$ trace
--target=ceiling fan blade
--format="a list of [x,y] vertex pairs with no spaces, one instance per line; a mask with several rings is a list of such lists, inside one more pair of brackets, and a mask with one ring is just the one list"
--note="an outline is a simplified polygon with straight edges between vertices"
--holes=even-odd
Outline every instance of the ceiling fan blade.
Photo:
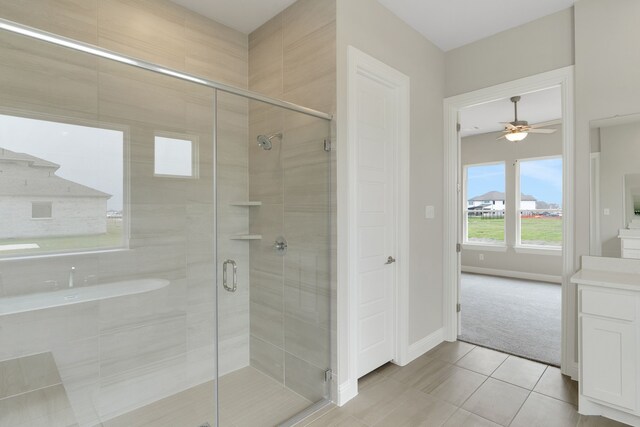
[[537,128],[533,128],[528,130],[529,134],[530,133],[551,134],[557,131],[557,129],[547,129]]
[[509,122],[501,122],[501,124],[503,124],[507,130],[514,129],[515,127],[514,125]]
[[504,139],[506,138],[506,134],[504,135],[503,135],[495,139],[498,140]]

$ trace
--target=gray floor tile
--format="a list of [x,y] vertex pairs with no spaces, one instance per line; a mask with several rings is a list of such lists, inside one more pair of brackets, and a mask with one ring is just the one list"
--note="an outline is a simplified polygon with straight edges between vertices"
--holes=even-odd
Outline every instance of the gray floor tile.
[[511,427],[575,427],[579,419],[579,415],[576,410],[571,404],[546,396],[533,392],[529,396],[511,424]]
[[453,342],[444,342],[439,345],[427,353],[427,356],[439,359],[450,363],[454,363],[456,362],[472,350],[476,346],[460,341]]
[[492,374],[508,357],[506,354],[492,350],[480,347],[476,347],[468,353],[466,355],[456,362],[456,365],[479,373],[487,376]]
[[340,412],[344,412],[367,424],[372,425],[387,415],[403,402],[404,394],[407,389],[406,385],[391,378],[387,378],[374,384],[364,390],[360,390],[358,396],[339,409]]
[[408,390],[403,396],[401,403],[392,411],[372,426],[383,427],[392,426],[396,427],[411,426],[422,426],[427,427],[443,425],[446,421],[458,408],[421,392],[413,390]]
[[491,378],[489,378],[463,405],[464,409],[482,417],[488,419],[504,426],[508,426],[517,413],[528,396],[529,392],[525,389]]
[[469,412],[462,409],[458,409],[458,410],[444,425],[444,427],[499,427],[500,425]]
[[435,387],[429,387],[422,390],[433,396],[457,406],[461,406],[484,382],[487,378],[486,376],[461,368],[453,366],[451,375],[440,384]]
[[549,365],[535,387],[534,391],[572,404],[577,407],[578,399],[578,383],[570,379],[569,377],[562,375],[560,369],[550,366]]
[[311,427],[368,427],[367,424],[363,423],[347,413],[336,408],[306,426]]
[[527,389],[532,390],[540,379],[545,370],[547,365],[535,362],[514,356],[509,356],[497,370],[493,372],[492,377]]
[[586,416],[580,415],[577,427],[627,427],[627,425],[613,420],[598,416]]

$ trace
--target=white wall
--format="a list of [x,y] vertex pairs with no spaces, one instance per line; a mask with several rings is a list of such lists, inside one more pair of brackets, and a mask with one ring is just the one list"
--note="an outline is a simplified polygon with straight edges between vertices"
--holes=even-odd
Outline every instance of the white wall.
[[[516,202],[512,199],[515,194],[516,170],[514,164],[516,160],[530,158],[562,155],[562,136],[561,125],[547,127],[559,129],[554,134],[531,134],[522,143],[499,142],[495,140],[501,133],[489,133],[462,138],[461,149],[461,159],[462,165],[466,165],[501,161],[505,162],[505,177],[507,206],[513,206]],[[516,253],[514,249],[516,230],[516,218],[512,209],[507,208],[505,237],[507,246],[507,252],[500,252],[462,249],[462,267],[472,267],[560,276],[562,272],[562,256]],[[484,255],[484,260],[480,262],[480,254]]]
[[[409,76],[411,80],[411,103],[410,226],[411,231],[410,250],[410,283],[409,344],[413,343],[442,328],[442,228],[443,190],[442,107],[444,76],[444,54],[435,46],[374,0],[337,1],[338,109],[337,121],[338,131],[338,181],[345,181],[339,172],[345,170],[342,142],[346,141],[347,47],[351,45]],[[424,218],[425,205],[435,205],[436,219],[428,220]],[[343,368],[346,364],[341,355],[339,363],[341,379],[346,379],[348,374]],[[338,207],[346,205],[339,192]],[[339,228],[339,235],[344,235],[345,230]],[[339,283],[339,288],[345,284]]]
[[447,52],[445,57],[446,71],[445,93],[447,97],[502,83],[572,65],[574,61],[573,26],[573,9],[567,9],[523,25]]
[[[584,142],[589,140],[589,122],[592,120],[632,114],[640,112],[640,46],[637,42],[640,38],[640,2],[633,0],[618,0],[614,2],[603,0],[580,0],[575,6],[576,26],[575,32],[576,44],[576,182],[586,182],[589,178],[589,145]],[[576,257],[589,254],[589,218],[585,215],[576,218]],[[587,211],[589,204],[589,193],[587,187],[576,189],[576,212]]]
[[[575,53],[576,161],[575,224],[575,262],[578,267],[580,257],[590,253],[589,245],[590,217],[585,213],[589,211],[590,192],[588,186],[590,170],[590,121],[620,115],[626,115],[640,112],[640,46],[637,42],[640,38],[640,3],[636,0],[580,0],[575,5]],[[576,314],[574,309],[570,315],[575,318]],[[575,295],[575,288],[570,291]]]

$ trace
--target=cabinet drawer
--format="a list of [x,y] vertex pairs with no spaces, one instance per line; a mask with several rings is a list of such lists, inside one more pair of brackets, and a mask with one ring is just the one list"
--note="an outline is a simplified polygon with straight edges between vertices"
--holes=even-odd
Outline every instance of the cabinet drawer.
[[636,317],[636,296],[632,294],[613,293],[589,289],[581,289],[581,313],[629,321],[634,321]]
[[640,249],[640,239],[622,239],[622,247],[626,249]]
[[623,258],[636,259],[640,259],[640,249],[631,249],[623,248],[622,251],[622,256]]

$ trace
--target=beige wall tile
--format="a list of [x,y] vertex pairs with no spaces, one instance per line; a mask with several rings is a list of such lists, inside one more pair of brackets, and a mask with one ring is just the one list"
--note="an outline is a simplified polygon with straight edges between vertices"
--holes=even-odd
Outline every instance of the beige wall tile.
[[185,15],[183,9],[168,1],[162,1],[142,0],[134,2],[119,0],[101,0],[98,5],[98,25],[99,45],[105,48],[151,62],[173,68],[185,70]]
[[280,347],[275,346],[252,335],[251,340],[251,366],[256,369],[271,377],[280,383],[284,383],[284,350]]
[[31,0],[27,8],[23,0],[1,0],[0,5],[2,12],[2,17],[19,23],[89,43],[97,44],[97,30],[98,0]]

